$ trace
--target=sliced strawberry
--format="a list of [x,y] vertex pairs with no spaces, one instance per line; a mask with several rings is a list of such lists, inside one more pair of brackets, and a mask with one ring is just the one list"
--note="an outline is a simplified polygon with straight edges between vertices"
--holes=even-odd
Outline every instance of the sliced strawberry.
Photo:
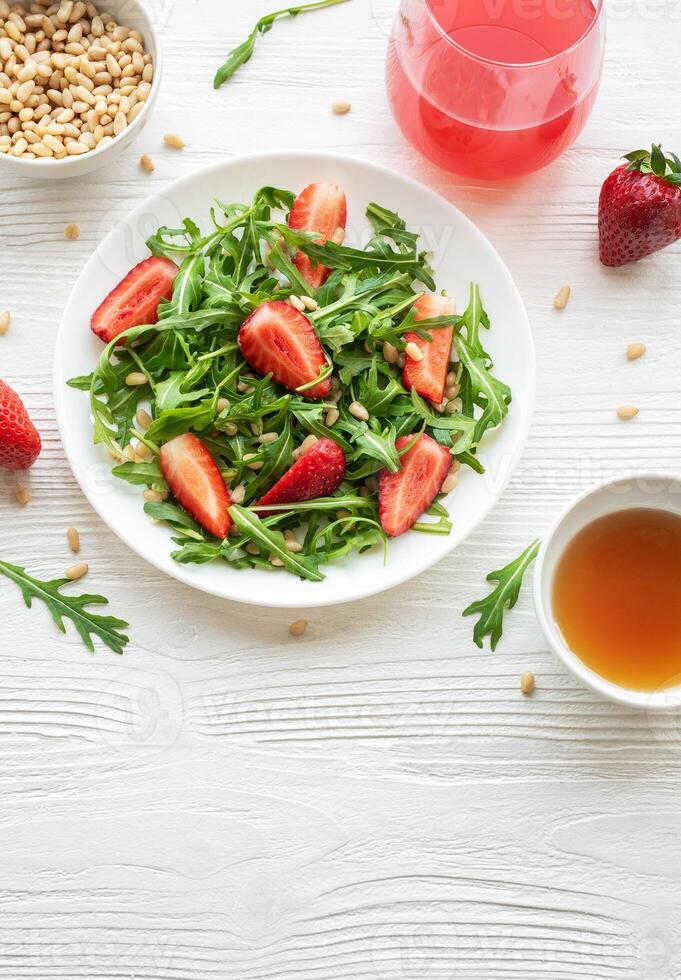
[[165,479],[174,497],[189,514],[210,533],[218,538],[225,538],[233,523],[227,511],[232,502],[231,497],[213,457],[204,443],[192,433],[185,433],[164,444],[160,451],[160,465]]
[[[315,231],[320,233],[319,243],[323,243],[332,238],[339,227],[345,229],[347,218],[347,207],[345,194],[338,185],[327,183],[316,183],[310,185],[303,190],[294,203],[289,216],[289,228],[296,230]],[[329,276],[331,270],[320,264],[315,266],[311,260],[303,251],[298,251],[294,261],[297,268],[313,289],[319,288]]]
[[[333,494],[344,478],[346,467],[346,460],[343,452],[337,444],[328,438],[320,438],[317,443],[293,464],[290,468],[259,501],[259,505],[295,503]],[[260,512],[260,516],[266,516],[266,512]]]
[[158,257],[151,257],[137,264],[110,293],[93,314],[91,321],[91,330],[106,343],[109,343],[122,332],[133,327],[148,324],[155,324],[158,320],[158,306],[162,299],[171,299],[173,284],[179,268],[169,259]]
[[[294,391],[316,379],[327,363],[322,347],[312,324],[305,316],[284,301],[270,301],[259,306],[242,324],[239,333],[239,342],[243,355],[255,370],[264,375],[271,373],[278,383]],[[308,398],[319,399],[326,397],[331,389],[331,379],[327,379],[300,393]]]
[[[382,527],[390,537],[399,536],[411,527],[436,498],[449,471],[452,459],[448,449],[423,432],[414,444],[401,458],[401,470],[393,474],[384,469],[379,476],[379,511]],[[395,443],[398,452],[413,440],[415,436],[402,436]]]
[[[416,344],[423,353],[423,359],[419,361],[407,357],[403,373],[403,384],[407,389],[414,388],[418,394],[437,404],[441,403],[444,396],[453,332],[453,326],[429,330],[432,340],[428,341],[411,332],[405,333],[405,340]],[[417,320],[454,315],[456,311],[456,304],[451,298],[425,293],[414,305]]]

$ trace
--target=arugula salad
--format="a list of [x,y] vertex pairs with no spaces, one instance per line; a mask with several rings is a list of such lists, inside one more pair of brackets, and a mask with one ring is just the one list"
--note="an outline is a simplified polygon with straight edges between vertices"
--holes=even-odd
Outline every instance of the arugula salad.
[[270,186],[259,189],[250,203],[214,202],[206,235],[190,217],[178,228],[161,227],[147,242],[151,256],[134,268],[93,313],[92,328],[106,345],[91,375],[72,379],[68,384],[89,393],[95,443],[105,445],[116,461],[114,476],[138,487],[148,517],[167,523],[172,532],[172,558],[181,563],[227,562],[237,568],[279,568],[312,582],[324,579],[323,566],[352,552],[365,552],[406,531],[448,535],[453,523],[442,496],[453,489],[460,466],[484,472],[476,453],[485,433],[501,424],[511,404],[511,389],[494,375],[483,337],[490,325],[477,284],[471,284],[466,308],[457,315],[452,299],[439,291],[426,254],[398,214],[372,202],[365,208],[372,235],[363,248],[344,245],[347,208],[343,191],[334,184],[312,184],[299,194]]

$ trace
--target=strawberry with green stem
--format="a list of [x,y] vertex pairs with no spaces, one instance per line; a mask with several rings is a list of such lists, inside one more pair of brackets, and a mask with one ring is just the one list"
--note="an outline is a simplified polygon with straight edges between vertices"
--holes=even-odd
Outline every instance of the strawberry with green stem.
[[651,151],[638,150],[624,156],[628,162],[615,169],[606,180],[601,191],[599,205],[599,238],[601,262],[606,266],[615,267],[631,263],[666,247],[681,238],[681,160],[674,154],[664,154],[660,146],[654,144]]

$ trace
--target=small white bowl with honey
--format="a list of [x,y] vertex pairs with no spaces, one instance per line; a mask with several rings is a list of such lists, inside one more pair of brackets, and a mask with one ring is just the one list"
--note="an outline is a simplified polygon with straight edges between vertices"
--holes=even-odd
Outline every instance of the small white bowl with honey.
[[678,709],[681,699],[681,478],[667,474],[645,472],[612,479],[589,490],[566,508],[544,539],[538,558],[535,579],[535,609],[551,648],[567,668],[588,688],[621,704],[651,710]]

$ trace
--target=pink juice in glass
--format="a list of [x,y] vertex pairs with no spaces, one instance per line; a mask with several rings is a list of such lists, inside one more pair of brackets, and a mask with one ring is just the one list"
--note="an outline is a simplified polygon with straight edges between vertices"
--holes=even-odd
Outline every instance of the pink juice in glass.
[[425,156],[443,168],[465,176],[496,180],[528,173],[547,165],[571,145],[586,123],[596,97],[602,71],[606,27],[601,0],[563,0],[402,0],[389,46],[387,69],[387,90],[393,113],[405,135]]

